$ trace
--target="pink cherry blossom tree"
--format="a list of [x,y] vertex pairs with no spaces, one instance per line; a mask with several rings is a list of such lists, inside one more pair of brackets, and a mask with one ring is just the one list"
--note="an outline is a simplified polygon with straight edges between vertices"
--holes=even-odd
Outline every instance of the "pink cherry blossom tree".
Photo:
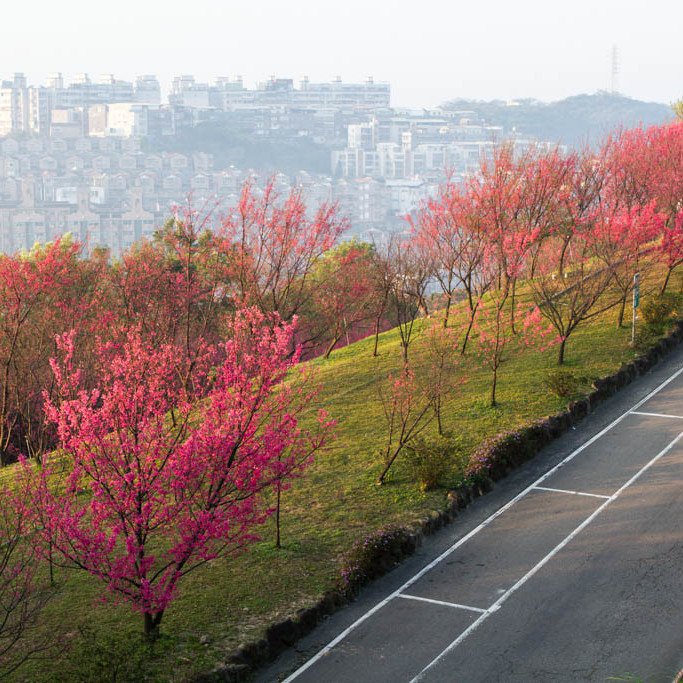
[[500,367],[504,362],[523,351],[528,347],[538,345],[539,349],[543,350],[552,344],[551,328],[543,323],[540,310],[536,307],[530,309],[522,304],[516,305],[512,316],[505,314],[503,307],[495,303],[491,305],[480,305],[474,327],[477,354],[485,365],[491,369],[490,406],[497,405],[497,390]]
[[666,274],[660,290],[660,294],[664,294],[669,283],[672,272],[683,263],[683,211],[679,211],[673,219],[668,221],[663,230],[662,240],[659,246],[660,258],[664,263],[666,267]]
[[382,470],[376,481],[376,485],[384,485],[387,474],[406,445],[428,427],[435,417],[431,397],[428,391],[420,385],[412,368],[406,362],[397,376],[390,374],[384,383],[379,386],[379,396],[387,426],[387,436],[383,455],[384,463]]
[[41,534],[66,566],[80,568],[102,579],[114,600],[126,601],[144,617],[144,634],[154,638],[166,609],[177,594],[180,581],[210,560],[236,552],[254,539],[253,530],[269,516],[259,493],[299,472],[328,439],[333,422],[320,413],[317,427],[302,429],[299,419],[317,393],[305,379],[296,385],[283,381],[298,359],[290,353],[293,324],[281,324],[252,308],[236,314],[229,339],[218,354],[224,359],[218,367],[210,367],[206,357],[192,360],[192,382],[186,382],[187,357],[175,344],[151,345],[133,328],[120,346],[102,344],[99,349],[98,382],[90,392],[82,388],[80,373],[73,360],[74,334],[63,335],[58,342],[63,358],[52,363],[61,399],[47,402],[48,415],[56,423],[61,447],[40,470],[31,471]]

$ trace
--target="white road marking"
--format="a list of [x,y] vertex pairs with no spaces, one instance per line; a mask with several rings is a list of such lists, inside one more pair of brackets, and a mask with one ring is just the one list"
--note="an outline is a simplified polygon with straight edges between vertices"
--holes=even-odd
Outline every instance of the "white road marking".
[[[631,408],[618,417],[611,423],[571,453],[560,462],[509,501],[413,576],[395,591],[379,602],[349,626],[298,669],[293,672],[283,683],[290,683],[328,653],[333,648],[363,623],[387,604],[400,595],[410,586],[449,556],[462,545],[478,533],[553,474],[617,425],[625,418],[654,396],[683,373],[683,367],[681,367]],[[488,613],[493,609],[489,608]]]
[[683,419],[683,416],[664,414],[644,412],[635,411],[631,411],[631,414],[638,415],[656,417],[675,419]]
[[610,496],[598,494],[568,490],[538,486],[534,489],[539,490],[553,492],[568,494],[582,496],[593,497],[603,499],[608,499]]
[[504,594],[483,614],[478,618],[464,631],[443,651],[428,664],[418,675],[411,679],[410,683],[417,683],[422,680],[427,672],[436,665],[485,621],[489,614],[500,608],[505,601],[531,578],[586,527],[612,502],[627,488],[655,463],[672,449],[683,437],[683,430],[663,449],[602,504],[539,562],[533,567]]
[[396,597],[400,598],[424,602],[438,605],[465,610],[481,613],[485,613],[487,610],[485,609],[454,603],[410,595],[402,593]]

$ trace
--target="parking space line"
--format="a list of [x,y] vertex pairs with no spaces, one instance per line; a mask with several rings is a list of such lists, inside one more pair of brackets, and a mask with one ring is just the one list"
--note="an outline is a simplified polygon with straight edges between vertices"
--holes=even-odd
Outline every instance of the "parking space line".
[[603,499],[608,499],[610,496],[598,494],[568,490],[546,487],[540,486],[536,486],[535,489],[545,491],[581,496],[592,497]]
[[[561,468],[598,440],[681,375],[683,371],[682,366],[637,403],[568,455],[560,462],[519,493],[424,567],[409,579],[401,586],[376,604],[345,629],[299,668],[287,677],[283,683],[290,683],[323,657],[339,643],[363,623],[416,582],[461,546],[509,509],[516,503],[554,474]],[[472,624],[478,624],[484,617],[498,609],[501,603],[500,599]],[[597,512],[610,502],[609,498],[598,508]],[[597,513],[593,513],[590,519]]]
[[683,419],[683,416],[664,414],[635,411],[631,411],[631,414],[636,415],[656,417],[664,418],[677,419]]
[[409,683],[417,683],[422,680],[429,670],[435,666],[452,651],[486,620],[490,614],[498,610],[506,600],[529,580],[583,530],[612,502],[617,499],[620,494],[633,483],[646,471],[673,448],[683,437],[683,430],[663,449],[602,504],[539,562],[533,567],[507,591],[484,613],[478,618],[464,631],[444,650],[413,678]]
[[424,602],[454,608],[480,613],[484,613],[488,610],[484,609],[460,604],[437,600],[401,593],[395,597],[406,599]]

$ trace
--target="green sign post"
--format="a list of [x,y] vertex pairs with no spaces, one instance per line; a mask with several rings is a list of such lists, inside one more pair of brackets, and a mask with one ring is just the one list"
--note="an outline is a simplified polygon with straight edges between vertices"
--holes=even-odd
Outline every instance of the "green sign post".
[[636,327],[636,312],[639,305],[640,297],[640,293],[639,282],[640,278],[639,273],[634,273],[633,290],[633,306],[632,329],[632,345],[635,345]]

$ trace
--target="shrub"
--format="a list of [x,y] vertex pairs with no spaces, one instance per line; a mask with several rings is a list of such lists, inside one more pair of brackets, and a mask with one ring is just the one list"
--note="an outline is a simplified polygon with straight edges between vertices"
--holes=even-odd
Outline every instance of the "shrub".
[[578,377],[570,370],[566,368],[555,368],[548,371],[544,379],[544,383],[551,392],[560,398],[564,398],[572,395],[577,392],[580,381]]
[[511,463],[515,464],[527,459],[535,454],[536,450],[535,440],[531,438],[531,431],[527,426],[519,429],[502,432],[482,442],[470,457],[465,473],[466,478],[473,482],[488,475],[496,466],[505,466]]
[[648,351],[661,337],[661,331],[658,331],[649,326],[636,328],[636,335],[635,339],[634,350],[641,353]]
[[458,457],[458,448],[453,442],[445,438],[440,438],[433,440],[428,440],[420,436],[405,447],[406,453],[406,460],[409,470],[418,483],[421,490],[425,491],[435,488],[451,465],[459,466]]
[[641,307],[641,315],[647,327],[659,333],[663,332],[667,324],[676,316],[677,312],[681,305],[681,294],[670,292],[651,296],[644,301]]
[[404,555],[403,549],[411,535],[406,527],[387,526],[380,529],[358,540],[343,556],[341,566],[339,583],[340,591],[346,595],[353,595],[362,585],[386,572],[396,562]]

